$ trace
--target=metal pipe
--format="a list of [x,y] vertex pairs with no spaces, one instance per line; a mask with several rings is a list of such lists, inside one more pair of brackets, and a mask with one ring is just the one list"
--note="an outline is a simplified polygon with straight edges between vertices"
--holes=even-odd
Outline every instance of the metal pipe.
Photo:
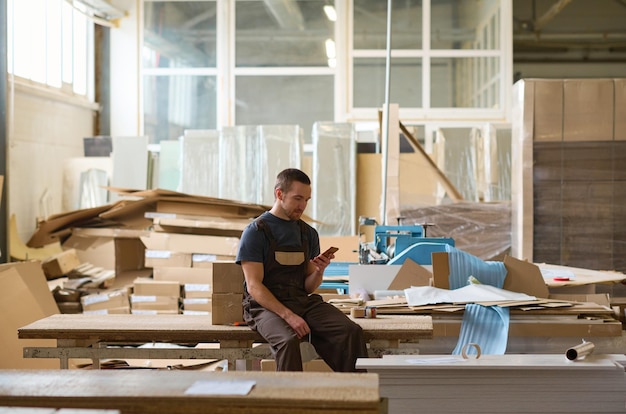
[[389,124],[390,85],[391,36],[391,30],[392,0],[388,0],[387,5],[387,28],[386,51],[386,63],[385,86],[385,102],[383,106],[382,139],[382,193],[381,216],[381,221],[383,225],[387,225],[387,216],[386,212],[387,204],[387,181],[388,159]]
[[565,8],[572,0],[560,0],[551,6],[551,7],[546,13],[537,19],[534,25],[534,30],[539,31],[549,23],[553,18]]

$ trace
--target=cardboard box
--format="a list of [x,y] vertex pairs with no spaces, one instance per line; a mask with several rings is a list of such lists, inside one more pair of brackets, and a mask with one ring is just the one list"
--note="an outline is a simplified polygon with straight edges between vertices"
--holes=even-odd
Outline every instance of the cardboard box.
[[144,310],[161,310],[174,311],[178,312],[180,307],[179,297],[148,295],[138,295],[134,294],[130,296],[131,309]]
[[[531,263],[506,256],[504,262],[507,273],[502,289],[522,293],[539,298],[549,298],[549,291],[538,267]],[[448,252],[437,252],[432,254],[433,272],[433,283],[434,287],[445,289],[449,289],[449,277],[450,273]],[[474,276],[479,278],[479,274]]]
[[[36,262],[37,271],[33,274],[25,272],[21,265],[26,264],[26,270],[33,264],[29,262],[0,266],[0,312],[2,319],[0,326],[0,369],[60,369],[59,360],[55,359],[23,358],[23,347],[56,347],[56,340],[18,339],[17,333],[18,329],[29,324],[58,312],[58,309],[49,290],[45,293],[47,288],[46,279],[40,267],[40,262]],[[49,312],[53,304],[57,312]]]
[[165,310],[143,309],[131,309],[130,313],[134,314],[149,315],[154,315],[173,314],[180,314],[180,310]]
[[209,315],[212,324],[219,325],[238,323],[243,322],[243,308],[242,306],[243,294],[212,294],[210,298],[200,299],[202,298],[189,298],[183,299],[183,314],[192,314],[196,315],[200,314]]
[[141,239],[147,249],[152,250],[165,250],[184,253],[196,253],[235,256],[239,245],[239,238],[235,237],[225,237],[217,236],[151,232],[149,236],[141,237]]
[[198,297],[196,298],[183,298],[183,309],[189,311],[201,311],[212,312],[212,299],[209,297]]
[[125,307],[129,306],[129,300],[127,290],[114,290],[114,291],[92,294],[81,297],[81,303],[83,308],[83,312],[96,310],[117,308],[120,307]]
[[97,229],[87,228],[76,228],[72,230],[72,235],[63,244],[63,248],[75,248],[79,258],[82,262],[87,262],[106,269],[114,269],[118,276],[125,272],[145,269],[145,247],[139,236],[149,235],[151,232],[143,231],[108,228]]
[[106,309],[91,310],[83,311],[83,314],[95,314],[99,315],[116,314],[130,314],[131,310],[129,305],[125,306],[123,306]]
[[223,262],[221,261],[234,262],[235,260],[235,256],[224,255],[202,254],[192,254],[192,267],[211,267],[213,262]]
[[180,268],[174,267],[154,268],[153,273],[154,280],[167,281],[176,281],[182,284],[209,284],[209,293],[243,293],[243,286],[244,278],[241,266],[233,262],[211,262],[211,266],[198,268]]
[[179,282],[175,281],[163,281],[146,278],[136,278],[133,284],[133,293],[136,295],[144,295],[151,296],[149,295],[161,296],[180,297],[181,286]]
[[166,250],[145,250],[145,266],[150,268],[159,267],[192,267],[192,254],[188,253],[173,252]]
[[203,284],[193,284],[187,283],[182,286],[182,292],[184,298],[206,298],[211,296],[211,285],[207,283]]
[[145,268],[145,247],[140,239],[136,238],[117,238],[114,240],[115,252],[115,268],[116,274],[120,274],[126,271],[130,271],[141,270]]
[[68,249],[49,258],[42,262],[42,268],[47,278],[51,279],[63,276],[67,274],[72,270],[81,264],[75,249]]

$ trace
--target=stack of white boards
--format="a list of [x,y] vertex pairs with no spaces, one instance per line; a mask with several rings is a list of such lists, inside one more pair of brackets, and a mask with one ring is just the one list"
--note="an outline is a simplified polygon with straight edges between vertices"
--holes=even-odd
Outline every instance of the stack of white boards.
[[466,359],[459,355],[391,355],[380,358],[358,359],[356,367],[379,375],[380,396],[388,399],[390,414],[423,412],[432,414],[437,413],[597,413],[626,413],[626,379],[624,366],[626,359],[624,355],[591,355],[570,362],[563,354],[506,354],[502,355],[469,355]]

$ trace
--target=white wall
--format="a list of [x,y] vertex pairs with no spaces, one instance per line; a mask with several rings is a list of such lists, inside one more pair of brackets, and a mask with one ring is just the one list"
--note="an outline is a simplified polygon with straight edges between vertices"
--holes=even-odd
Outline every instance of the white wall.
[[37,218],[62,212],[63,194],[63,168],[65,159],[83,156],[83,138],[94,135],[95,105],[66,98],[42,87],[38,87],[26,81],[22,83],[14,82],[9,79],[9,94],[7,153],[7,189],[8,215],[16,214],[18,230],[23,241],[26,243],[36,228]]

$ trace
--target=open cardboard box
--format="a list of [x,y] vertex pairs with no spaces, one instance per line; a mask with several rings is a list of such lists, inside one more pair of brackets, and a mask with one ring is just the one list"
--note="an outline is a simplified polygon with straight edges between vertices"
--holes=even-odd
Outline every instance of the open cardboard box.
[[[522,293],[539,298],[549,298],[549,291],[542,276],[539,268],[535,264],[506,256],[503,262],[507,272],[503,287],[503,289],[515,292]],[[433,272],[433,286],[444,289],[449,289],[449,277],[450,273],[448,252],[437,252],[432,254]]]
[[39,260],[28,262],[17,262],[0,265],[0,313],[2,317],[0,328],[0,369],[60,369],[59,360],[53,359],[23,358],[23,348],[28,346],[33,347],[56,347],[56,340],[18,339],[18,329],[45,317],[59,313],[59,309],[50,291]]

